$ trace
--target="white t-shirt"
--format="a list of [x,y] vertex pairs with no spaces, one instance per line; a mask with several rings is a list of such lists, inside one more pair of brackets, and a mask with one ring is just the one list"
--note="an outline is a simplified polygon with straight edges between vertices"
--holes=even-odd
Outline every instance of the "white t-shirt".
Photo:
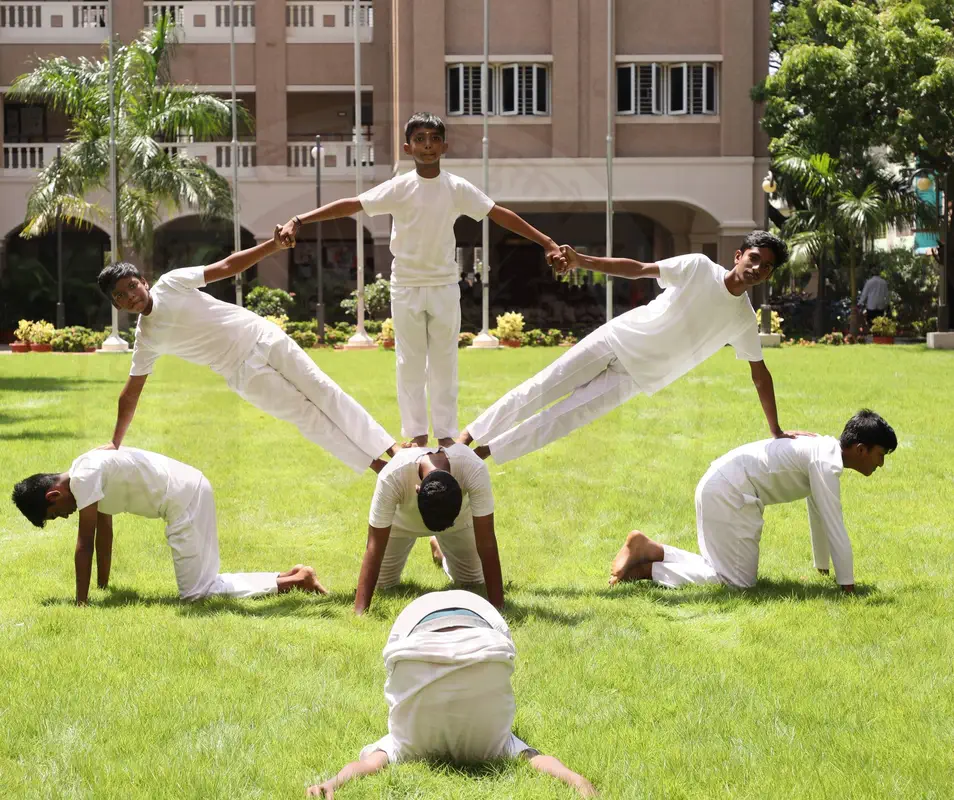
[[815,567],[822,569],[829,568],[829,558],[834,566],[837,582],[841,585],[854,584],[852,547],[845,527],[840,497],[840,478],[844,468],[840,440],[829,436],[763,440],[741,446],[712,462],[711,469],[716,470],[744,495],[754,496],[764,506],[807,498]]
[[191,362],[211,367],[216,372],[227,376],[233,373],[251,353],[255,345],[264,334],[276,335],[280,328],[245,308],[218,300],[198,289],[207,285],[204,276],[205,266],[175,269],[160,277],[149,291],[154,305],[149,315],[139,315],[130,375],[147,375],[152,372],[154,363],[160,355],[172,354]]
[[434,534],[425,525],[418,509],[416,487],[420,485],[419,462],[427,454],[444,450],[450,463],[450,473],[460,484],[463,496],[461,510],[453,525],[445,533],[455,532],[470,525],[473,517],[481,517],[494,513],[494,503],[489,471],[486,465],[469,447],[456,443],[450,447],[437,449],[417,447],[401,449],[379,473],[372,500],[368,523],[375,528],[393,527],[392,533],[421,537]]
[[129,513],[149,518],[161,518],[171,522],[181,517],[188,508],[200,487],[203,477],[200,471],[190,466],[159,454],[135,448],[122,447],[118,450],[92,450],[78,457],[69,469],[70,489],[80,510],[98,501],[98,512],[111,515]]
[[734,348],[738,358],[752,362],[763,360],[756,317],[747,294],[736,297],[729,292],[723,281],[728,271],[701,254],[690,254],[657,262],[660,270],[659,284],[666,291],[645,306],[638,307],[615,318],[606,325],[608,339],[617,357],[642,392],[651,395],[668,385],[728,344]]
[[453,223],[462,214],[478,221],[483,219],[494,206],[494,201],[468,181],[442,170],[436,178],[423,178],[413,170],[389,180],[361,194],[359,199],[365,212],[370,216],[389,214],[393,217],[390,246],[393,257],[391,283],[398,286],[432,286],[452,284],[459,282],[459,271],[456,261],[456,240]]

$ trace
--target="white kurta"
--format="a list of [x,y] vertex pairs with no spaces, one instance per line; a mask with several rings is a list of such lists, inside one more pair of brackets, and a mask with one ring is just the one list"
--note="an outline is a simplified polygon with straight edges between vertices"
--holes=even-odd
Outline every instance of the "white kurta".
[[[396,620],[383,653],[387,672],[385,695],[389,707],[388,735],[361,750],[361,758],[383,749],[391,763],[431,757],[442,757],[469,764],[500,757],[513,757],[531,748],[511,733],[515,704],[510,681],[516,654],[506,623],[487,601],[465,590],[429,593],[412,602]],[[489,623],[491,628],[468,628],[439,632],[413,632],[414,625],[432,612],[458,607],[472,611]]]
[[814,563],[816,568],[827,569],[833,564],[839,585],[854,584],[852,548],[845,528],[840,498],[840,479],[843,469],[840,442],[832,436],[764,440],[742,446],[714,461],[696,488],[697,532],[701,556],[664,545],[665,561],[652,564],[653,580],[666,586],[677,586],[686,583],[722,582],[739,587],[753,586],[756,580],[764,506],[807,498]]
[[219,558],[213,491],[207,479],[195,468],[162,455],[134,448],[123,447],[118,450],[93,450],[77,458],[69,469],[70,489],[80,509],[98,502],[98,512],[110,515],[125,513],[165,520],[167,540],[172,551],[179,596],[186,601],[216,595],[246,597],[277,592],[277,572],[218,574]]
[[726,270],[699,253],[659,261],[659,283],[666,291],[647,305],[622,314],[590,334],[548,367],[501,398],[466,428],[477,442],[488,445],[497,463],[502,463],[534,451],[611,411],[640,391],[651,396],[730,343],[740,360],[761,361],[762,356],[755,314],[747,295],[733,296],[725,286]]
[[148,316],[140,314],[130,375],[148,375],[160,354],[172,354],[209,367],[224,376],[230,388],[258,408],[275,417],[294,424],[302,434],[360,473],[395,442],[393,438],[353,399],[319,369],[309,356],[277,326],[248,310],[218,300],[198,289],[206,285],[203,266],[174,270],[162,276],[150,290],[154,307]]
[[393,257],[391,279],[391,303],[397,362],[397,383],[403,435],[413,438],[428,432],[427,404],[430,399],[432,427],[436,438],[454,437],[458,434],[457,413],[457,350],[460,327],[459,269],[456,260],[455,220],[463,215],[480,222],[494,206],[494,202],[469,181],[442,170],[436,178],[423,178],[413,169],[363,193],[360,198],[363,210],[370,216],[389,214],[392,218],[390,247]]

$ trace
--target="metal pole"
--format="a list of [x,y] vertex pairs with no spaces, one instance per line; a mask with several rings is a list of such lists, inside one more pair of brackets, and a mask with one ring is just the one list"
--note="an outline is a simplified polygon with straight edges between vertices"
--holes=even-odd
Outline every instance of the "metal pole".
[[[232,129],[231,154],[232,166],[233,215],[233,251],[241,251],[241,233],[239,199],[237,115],[236,72],[235,36],[235,7],[234,0],[230,0],[229,12],[230,30],[230,70],[232,111],[231,115]],[[235,275],[235,302],[237,306],[243,306],[243,282],[242,273]]]
[[950,331],[949,287],[954,275],[952,252],[952,226],[950,209],[951,193],[954,188],[954,181],[952,181],[952,173],[949,169],[944,175],[944,189],[941,199],[941,203],[938,207],[941,220],[939,227],[939,235],[943,232],[943,242],[941,242],[943,257],[941,263],[938,299],[938,332],[944,333]]
[[[614,213],[613,196],[614,114],[613,102],[614,70],[614,10],[615,0],[607,0],[607,89],[606,93],[607,115],[606,154],[607,180],[606,225],[606,257],[613,257],[613,217]],[[606,318],[609,322],[613,317],[613,276],[606,275]]]
[[[316,223],[316,264],[317,286],[317,302],[316,309],[318,340],[321,344],[325,344],[325,311],[323,295],[323,263],[322,240],[322,224],[319,219]],[[316,189],[316,208],[321,208],[321,178],[322,152],[320,135],[315,136]]]
[[[362,84],[360,34],[360,20],[361,4],[360,0],[353,0],[352,9],[352,18],[354,53],[355,146],[354,151],[356,197],[362,193],[362,160],[363,156],[362,117]],[[364,329],[365,310],[364,301],[364,235],[363,214],[360,210],[356,216],[357,316],[356,332],[349,340],[348,345],[353,348],[375,347],[374,342]]]
[[[484,48],[481,72],[481,106],[483,118],[482,155],[483,181],[483,191],[489,195],[489,110],[488,106],[489,96],[488,88],[489,70],[489,0],[483,0],[483,42]],[[499,340],[489,333],[489,277],[490,273],[489,218],[485,216],[482,222],[482,244],[481,248],[482,264],[482,328],[479,334],[474,340],[472,347],[499,347]]]
[[[65,307],[63,299],[62,222],[62,216],[58,205],[57,214],[57,294],[56,317],[56,327],[61,328],[65,327]],[[56,158],[57,162],[57,184],[59,190],[62,172],[61,151],[61,146],[58,145]]]
[[[119,228],[118,211],[118,185],[116,143],[115,73],[114,56],[113,11],[113,0],[109,0],[107,9],[108,21],[107,31],[108,39],[109,77],[108,81],[110,112],[109,141],[110,181],[111,204],[110,243],[110,265],[115,264],[118,259],[118,232]],[[118,309],[112,305],[111,314],[112,330],[102,346],[100,352],[123,352],[128,350],[128,345],[118,334]]]
[[[767,279],[761,284],[760,327],[760,333],[765,334],[771,334],[771,308],[769,304],[769,283]],[[769,232],[770,222],[770,193],[764,192],[765,205],[764,208],[764,230]]]

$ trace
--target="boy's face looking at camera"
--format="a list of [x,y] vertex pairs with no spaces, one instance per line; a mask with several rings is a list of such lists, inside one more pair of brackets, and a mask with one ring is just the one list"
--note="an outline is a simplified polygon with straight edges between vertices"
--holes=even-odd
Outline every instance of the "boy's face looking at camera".
[[411,131],[407,141],[404,145],[405,154],[410,155],[418,165],[433,165],[438,163],[447,150],[447,144],[442,133],[436,128],[421,126]]

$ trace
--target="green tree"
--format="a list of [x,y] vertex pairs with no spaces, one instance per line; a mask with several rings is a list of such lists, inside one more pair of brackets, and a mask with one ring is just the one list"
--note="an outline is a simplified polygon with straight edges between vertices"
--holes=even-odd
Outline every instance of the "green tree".
[[[175,142],[185,134],[201,140],[224,134],[230,129],[231,103],[169,82],[170,63],[175,44],[175,28],[167,16],[158,17],[153,27],[142,32],[137,40],[114,50],[114,71],[118,200],[117,253],[127,259],[133,251],[148,262],[154,230],[162,213],[188,206],[204,217],[229,217],[232,207],[229,183],[208,165],[163,142]],[[68,142],[61,156],[41,171],[27,203],[27,223],[21,236],[37,236],[54,229],[59,216],[68,221],[86,225],[96,221],[108,229],[109,211],[88,198],[100,191],[109,191],[109,58],[71,60],[62,56],[38,59],[36,68],[15,80],[10,92],[10,98],[42,103],[69,115]],[[244,122],[248,122],[247,111],[239,109]]]

